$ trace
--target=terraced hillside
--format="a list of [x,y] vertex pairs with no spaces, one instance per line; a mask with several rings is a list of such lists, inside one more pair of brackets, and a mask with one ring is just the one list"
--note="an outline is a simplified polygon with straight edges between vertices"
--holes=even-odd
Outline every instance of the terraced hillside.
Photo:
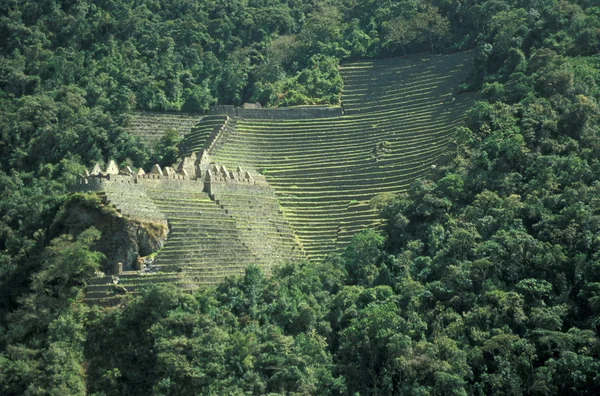
[[104,268],[109,274],[94,280],[86,292],[86,301],[93,304],[112,305],[118,303],[123,296],[138,293],[142,287],[166,282],[175,283],[186,289],[193,289],[202,284],[215,284],[227,276],[241,274],[249,264],[257,265],[268,275],[274,266],[306,257],[291,228],[284,218],[274,192],[261,176],[239,169],[229,172],[225,167],[204,163],[193,156],[179,164],[183,167],[191,165],[197,168],[188,174],[168,167],[164,171],[157,165],[149,175],[129,168],[118,169],[112,161],[104,172],[96,166],[91,174],[79,178],[78,191],[95,191],[106,204],[112,205],[125,217],[143,223],[149,223],[170,229],[166,242],[153,258],[142,259],[129,249],[116,250],[108,259]]
[[268,274],[271,269],[270,265],[303,259],[304,255],[293,231],[281,214],[281,210],[277,199],[272,189],[253,189],[252,194],[248,194],[248,190],[240,189],[234,185],[223,185],[213,190],[213,195],[218,205],[235,219],[237,231],[243,239],[254,256],[258,258],[260,263],[264,263],[263,268]]
[[345,246],[356,232],[367,227],[378,227],[379,221],[375,213],[369,207],[369,200],[379,193],[404,191],[414,179],[426,174],[446,151],[448,142],[455,127],[462,123],[465,112],[473,100],[472,94],[454,94],[469,72],[472,54],[467,52],[444,56],[427,55],[345,64],[341,71],[345,84],[343,98],[344,116],[328,118],[275,120],[236,117],[230,120],[226,131],[210,154],[218,162],[231,167],[238,165],[255,168],[264,174],[275,191],[287,219],[296,233],[310,258],[318,259]]
[[140,137],[142,141],[150,147],[164,135],[166,131],[173,129],[177,130],[182,137],[188,134],[197,123],[202,116],[200,114],[188,113],[168,113],[146,112],[136,112],[129,115],[130,119],[125,129],[131,135]]
[[[415,179],[426,174],[445,152],[453,130],[462,120],[473,99],[472,95],[455,93],[470,69],[471,53],[463,53],[446,56],[409,57],[347,64],[342,69],[345,85],[343,100],[344,114],[327,111],[320,118],[307,111],[286,111],[286,117],[257,118],[257,114],[268,114],[265,110],[249,113],[205,116],[186,136],[183,147],[186,153],[194,153],[177,166],[169,167],[163,173],[158,166],[148,175],[132,174],[111,168],[114,173],[107,176],[91,174],[89,181],[125,214],[168,223],[170,233],[167,241],[152,264],[141,271],[127,271],[119,274],[118,286],[112,276],[101,278],[89,286],[86,297],[90,302],[111,304],[123,294],[122,288],[135,293],[143,285],[170,281],[188,288],[217,282],[226,276],[241,273],[248,264],[258,264],[268,273],[273,265],[306,257],[316,260],[344,247],[356,232],[365,228],[380,226],[377,216],[369,206],[370,199],[382,192],[402,192]],[[239,167],[262,172],[271,187],[263,181],[257,183],[245,170],[227,171]],[[205,148],[201,157],[195,153]]]
[[171,230],[166,245],[159,253],[155,262],[156,269],[169,274],[175,270],[182,271],[182,280],[188,288],[200,284],[208,284],[215,283],[230,275],[241,274],[247,265],[260,264],[260,260],[249,248],[239,234],[237,229],[236,220],[212,200],[204,192],[196,192],[178,191],[176,195],[169,191],[151,191],[149,194],[156,206],[165,214],[168,219]]

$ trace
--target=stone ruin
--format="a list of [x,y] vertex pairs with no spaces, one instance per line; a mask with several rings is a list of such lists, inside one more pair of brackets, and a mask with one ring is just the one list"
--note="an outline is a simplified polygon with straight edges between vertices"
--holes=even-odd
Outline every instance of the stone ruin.
[[269,188],[265,177],[253,171],[243,170],[240,166],[235,170],[228,170],[225,166],[214,163],[206,150],[197,153],[193,153],[178,163],[171,166],[162,167],[158,164],[154,165],[147,174],[142,168],[135,170],[128,166],[120,169],[112,159],[103,171],[98,163],[90,171],[86,171],[78,177],[75,188],[79,191],[101,191],[109,184],[122,184],[124,189],[139,187],[159,188],[170,190],[176,190],[180,188],[190,188],[213,195],[215,187],[223,184]]
[[147,172],[129,167],[119,168],[113,160],[104,168],[97,164],[92,169],[79,176],[74,190],[95,193],[124,216],[163,225],[167,235],[165,249],[160,246],[156,256],[128,257],[129,250],[119,251],[106,264],[104,270],[87,288],[85,301],[91,304],[113,305],[118,303],[123,295],[139,292],[140,287],[154,283],[172,282],[190,291],[204,283],[215,283],[227,276],[239,274],[249,265],[258,265],[268,274],[273,266],[304,258],[304,250],[283,215],[274,192],[263,176],[253,171],[240,168],[232,169],[212,161],[207,151],[203,150],[186,157],[177,164],[162,167],[157,163]]

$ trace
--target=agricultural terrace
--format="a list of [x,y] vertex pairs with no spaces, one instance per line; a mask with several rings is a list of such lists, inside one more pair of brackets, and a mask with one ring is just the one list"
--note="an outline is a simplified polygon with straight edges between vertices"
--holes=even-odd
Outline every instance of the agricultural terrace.
[[135,112],[130,114],[125,129],[130,135],[139,137],[142,142],[151,147],[169,130],[173,129],[177,131],[181,137],[187,135],[201,118],[201,114],[187,113],[174,113],[144,112]]
[[412,181],[427,174],[445,152],[455,127],[463,122],[465,112],[472,102],[473,94],[457,94],[459,85],[464,82],[470,69],[472,53],[464,52],[446,56],[426,55],[346,63],[341,70],[345,85],[342,101],[345,115],[333,118],[272,120],[235,117],[229,121],[225,132],[210,154],[215,160],[230,167],[240,166],[251,167],[264,174],[276,193],[286,218],[294,230],[309,258],[317,260],[345,246],[356,232],[368,227],[379,227],[380,221],[368,203],[377,194],[404,191]]

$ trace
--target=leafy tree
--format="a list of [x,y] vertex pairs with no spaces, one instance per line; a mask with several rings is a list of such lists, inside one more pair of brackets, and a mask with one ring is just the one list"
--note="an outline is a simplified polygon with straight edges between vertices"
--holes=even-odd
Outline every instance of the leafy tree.
[[165,133],[155,144],[153,155],[151,160],[152,164],[158,163],[161,166],[170,166],[176,163],[179,158],[180,153],[180,149],[179,147],[182,141],[182,138],[176,129],[168,129]]

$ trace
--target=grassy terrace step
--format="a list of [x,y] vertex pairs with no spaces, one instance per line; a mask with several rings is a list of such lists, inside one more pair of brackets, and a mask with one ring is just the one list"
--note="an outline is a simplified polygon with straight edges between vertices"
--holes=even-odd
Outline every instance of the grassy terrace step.
[[[291,125],[283,124],[279,127],[272,125],[249,125],[238,123],[240,129],[236,129],[236,134],[241,136],[251,132],[258,135],[261,133],[273,133],[273,137],[284,136],[293,137],[299,134],[305,133],[306,134],[327,135],[331,133],[337,133],[360,132],[360,129],[368,126],[389,124],[396,126],[400,120],[407,126],[417,116],[435,113],[436,118],[441,111],[443,115],[455,113],[455,109],[445,107],[451,105],[460,105],[461,101],[442,100],[441,102],[439,98],[431,98],[428,102],[411,105],[403,105],[409,107],[406,111],[400,111],[396,108],[391,108],[366,115],[362,118],[357,118],[361,116],[345,116],[340,118],[332,119],[326,124],[308,125],[309,124],[297,125]],[[462,95],[457,98],[463,99]]]
[[[367,114],[362,115],[346,116],[328,119],[327,122],[320,121],[301,123],[282,123],[278,125],[263,123],[250,124],[246,121],[242,122],[237,122],[236,132],[243,133],[250,131],[261,132],[276,132],[282,135],[289,135],[303,132],[310,133],[318,133],[326,131],[333,131],[342,132],[355,130],[359,127],[363,127],[375,123],[382,121],[387,121],[410,120],[413,116],[418,115],[431,113],[431,111],[438,110],[440,105],[448,104],[453,102],[450,96],[441,99],[438,95],[429,97],[424,100],[421,98],[410,100],[406,100],[405,103],[397,103],[396,106],[384,107],[378,107],[377,111]],[[404,111],[398,110],[398,105],[405,107]],[[339,130],[340,126],[345,129]]]
[[[303,174],[317,175],[327,173],[334,175],[337,173],[346,174],[354,173],[361,170],[366,171],[372,166],[386,164],[391,160],[397,159],[398,165],[409,163],[408,160],[412,163],[420,157],[424,157],[427,153],[434,153],[439,150],[445,151],[447,142],[452,138],[448,133],[436,140],[430,139],[426,139],[416,143],[395,149],[390,147],[390,153],[378,156],[373,155],[372,150],[366,150],[362,152],[348,154],[346,157],[334,155],[329,156],[318,155],[317,158],[323,158],[314,161],[315,167],[303,172],[303,160],[288,160],[281,163],[274,161],[269,163],[267,158],[263,158],[259,161],[255,161],[257,167],[263,170],[263,174],[274,178],[286,176],[303,178]],[[227,157],[227,159],[233,161],[237,157]]]
[[287,218],[299,221],[304,219],[312,221],[323,221],[330,217],[335,217],[337,218],[347,216],[356,217],[359,213],[357,212],[369,209],[368,201],[366,201],[367,204],[356,207],[349,207],[346,200],[346,205],[342,204],[338,205],[337,210],[332,210],[330,204],[316,209],[311,205],[304,205],[297,207],[289,206],[284,212]]
[[222,212],[215,206],[213,201],[209,201],[210,204],[206,202],[180,201],[168,201],[154,198],[153,201],[156,207],[157,207],[164,211],[169,211],[195,213],[199,214],[200,212],[208,214],[218,214]]
[[[379,155],[385,155],[385,152],[381,152],[377,145],[386,142],[388,151],[394,150],[405,149],[412,146],[425,144],[434,142],[445,136],[450,136],[454,129],[454,125],[443,127],[433,126],[426,130],[424,126],[421,131],[416,130],[399,136],[393,133],[381,133],[373,136],[365,135],[363,143],[352,143],[345,139],[336,145],[342,151],[336,151],[316,138],[314,144],[310,145],[306,145],[299,144],[296,151],[292,148],[290,143],[282,144],[282,147],[275,148],[268,154],[261,157],[257,156],[254,158],[262,158],[262,162],[281,161],[303,161],[311,157],[319,159],[319,155],[325,155],[339,157],[351,156],[356,153],[367,152],[379,153]],[[238,158],[243,158],[243,149],[248,146],[242,142],[232,143],[232,147],[223,153],[223,157],[227,160],[232,161]],[[333,140],[330,144],[336,144]]]
[[294,137],[295,135],[303,133],[308,134],[320,134],[335,133],[360,132],[360,128],[385,122],[394,122],[396,125],[398,121],[409,121],[413,120],[415,116],[431,114],[434,111],[439,111],[439,106],[451,101],[445,99],[442,103],[438,97],[431,99],[425,103],[406,105],[407,109],[401,112],[395,108],[384,110],[357,118],[360,116],[347,116],[331,119],[328,123],[311,125],[307,124],[294,125],[282,124],[278,127],[274,125],[265,125],[238,123],[236,129],[237,135],[243,135],[251,132],[258,135],[261,133],[274,133],[272,137],[285,136]]
[[[405,138],[415,137],[433,132],[432,129],[450,130],[454,125],[449,125],[444,119],[420,121],[413,118],[410,122],[414,124],[395,122],[389,122],[389,126],[381,122],[375,125],[361,126],[351,133],[327,132],[319,131],[319,133],[313,135],[301,133],[295,133],[290,136],[278,136],[273,133],[273,139],[257,134],[246,134],[238,135],[228,140],[228,145],[247,147],[247,144],[270,145],[277,144],[278,151],[287,151],[296,147],[300,147],[310,149],[315,149],[321,146],[327,146],[327,143],[351,147],[358,145],[356,139],[361,138],[370,140],[374,142],[384,141],[386,137],[400,141]],[[295,154],[300,154],[297,149]],[[231,151],[235,151],[235,147]]]
[[[448,140],[452,136],[450,131],[440,131],[435,133],[416,138],[412,138],[403,144],[387,140],[388,144],[386,148],[387,152],[382,153],[378,152],[377,144],[382,141],[370,144],[366,139],[365,143],[366,147],[358,145],[355,147],[339,147],[347,150],[343,155],[330,148],[313,150],[296,155],[275,151],[270,154],[280,154],[281,157],[276,160],[269,161],[272,156],[264,156],[257,165],[272,166],[268,168],[268,172],[277,172],[286,169],[294,169],[294,164],[302,165],[305,161],[311,159],[311,154],[320,159],[319,163],[326,161],[322,166],[341,165],[353,166],[349,161],[358,162],[358,165],[363,165],[388,157],[394,156],[398,158],[399,155],[410,156],[416,156],[415,149],[421,149],[425,151],[431,150],[435,145],[444,147]],[[235,154],[224,153],[228,161],[233,161],[242,155],[239,151]],[[273,165],[279,165],[275,168],[272,168]],[[314,168],[318,168],[317,164]]]
[[[303,171],[302,165],[293,163],[279,170],[271,165],[268,169],[262,162],[258,166],[263,169],[264,174],[273,182],[287,180],[290,182],[290,186],[297,186],[302,184],[301,181],[316,181],[324,176],[331,175],[331,180],[340,179],[346,180],[354,175],[372,173],[385,168],[391,171],[397,171],[402,168],[404,174],[408,174],[409,168],[414,168],[420,165],[425,161],[430,161],[438,158],[441,152],[442,155],[447,146],[435,146],[428,149],[407,155],[400,152],[392,156],[383,157],[377,163],[374,158],[365,159],[362,163],[354,161],[347,161],[350,163],[344,163],[343,159],[336,160],[328,166],[324,165],[308,171]],[[397,159],[395,164],[390,163],[395,159]],[[449,137],[444,139],[448,141]]]
[[[163,260],[157,260],[158,265],[166,266],[170,265],[182,270],[182,276],[186,277],[186,272],[190,270],[193,266],[194,273],[203,273],[207,265],[218,265],[222,267],[228,267],[232,265],[232,263],[238,263],[240,268],[244,268],[252,264],[259,264],[258,260],[249,258],[250,256],[246,254],[242,255],[228,255],[221,257],[215,257],[202,259],[180,258],[181,257],[166,258]],[[196,254],[200,255],[204,252],[199,252]]]
[[106,306],[115,305],[119,303],[128,296],[135,295],[139,293],[141,289],[163,283],[178,283],[182,281],[181,274],[165,272],[159,273],[141,274],[128,272],[130,273],[118,275],[119,279],[118,286],[123,287],[127,290],[127,293],[119,292],[112,281],[112,275],[94,279],[91,284],[87,286],[84,302],[91,304],[102,305]]
[[198,121],[201,117],[201,114],[189,113],[170,113],[148,112],[135,112],[130,115],[128,125],[124,128],[128,133],[134,136],[140,137],[141,141],[151,146],[161,138],[167,130],[174,129],[178,131],[181,136],[186,135]]
[[[402,159],[393,164],[394,158],[385,158],[377,162],[372,161],[361,166],[357,169],[356,167],[350,169],[342,164],[329,167],[330,172],[334,173],[328,181],[323,181],[323,177],[327,177],[327,168],[317,169],[311,172],[306,172],[299,174],[295,169],[290,168],[285,172],[270,172],[266,175],[272,180],[272,184],[277,184],[285,181],[289,182],[289,190],[300,190],[303,183],[305,184],[318,185],[319,182],[327,183],[331,181],[340,181],[361,178],[372,178],[383,175],[408,175],[415,169],[421,169],[421,167],[427,165],[427,161],[437,158],[444,151],[445,147],[433,147],[428,150],[419,151],[419,155],[397,156]],[[298,178],[298,180],[289,180],[292,178]]]
[[[376,218],[368,218],[368,217],[357,223],[337,222],[333,222],[327,225],[312,225],[308,224],[297,228],[298,231],[302,230],[306,231],[311,230],[317,234],[324,234],[334,229],[338,232],[344,227],[359,227],[365,224],[370,223],[377,220]],[[311,235],[311,239],[317,237],[317,235]]]
[[[290,194],[296,194],[300,191],[314,191],[325,187],[337,190],[343,188],[353,187],[356,191],[360,191],[362,187],[377,186],[382,186],[394,182],[400,182],[412,177],[415,173],[422,173],[423,169],[425,165],[413,162],[409,167],[404,168],[401,173],[396,166],[392,167],[370,168],[364,169],[364,173],[360,173],[353,179],[349,180],[338,175],[334,178],[324,180],[319,175],[309,174],[302,180],[289,180],[288,175],[273,177],[271,183],[272,185],[277,186],[281,193],[286,192]],[[424,155],[420,157],[420,161],[426,161],[438,155],[440,150],[436,150],[429,155]]]
[[444,136],[428,146],[426,140],[420,145],[414,145],[395,150],[389,154],[375,157],[370,150],[363,152],[362,159],[353,156],[343,157],[331,157],[328,165],[325,159],[315,162],[315,167],[309,170],[303,171],[303,161],[290,161],[285,165],[278,166],[274,163],[269,164],[265,158],[257,165],[267,177],[273,180],[288,179],[291,185],[300,185],[311,178],[319,178],[325,175],[331,175],[333,179],[346,179],[351,175],[364,174],[382,171],[386,168],[391,171],[397,171],[401,168],[419,165],[419,159],[430,160],[432,156],[437,156],[440,151],[445,151],[447,144],[450,140],[451,136]]
[[[429,94],[426,101],[420,96],[418,100],[407,98],[401,95],[404,99],[398,101],[398,105],[406,107],[406,110],[401,110],[397,107],[383,108],[378,108],[376,112],[365,114],[346,115],[338,117],[323,119],[306,119],[301,122],[297,121],[287,121],[281,120],[280,124],[272,124],[270,120],[243,120],[239,119],[235,124],[237,129],[244,130],[248,128],[264,130],[272,129],[280,129],[283,131],[321,128],[325,128],[333,126],[344,126],[349,127],[357,124],[370,122],[387,115],[396,117],[404,115],[408,113],[430,109],[434,105],[446,104],[454,102],[451,95],[447,94],[441,96],[437,94]],[[456,96],[457,99],[463,96]]]
[[426,146],[425,142],[416,149],[412,146],[402,148],[377,158],[370,154],[360,162],[349,156],[346,164],[343,158],[333,158],[329,166],[317,166],[312,170],[303,171],[301,166],[302,162],[290,161],[289,165],[280,169],[268,169],[264,171],[271,180],[283,182],[285,180],[289,181],[290,185],[302,185],[304,181],[313,184],[317,182],[324,176],[330,175],[332,180],[338,179],[347,180],[349,176],[361,175],[366,177],[370,177],[383,172],[397,172],[401,170],[408,174],[408,168],[420,165],[419,159],[431,159],[427,157],[435,156],[441,151],[445,151],[445,148],[451,137],[447,136],[437,140],[435,145]]
[[[269,157],[282,156],[289,158],[305,158],[310,155],[331,153],[341,155],[346,154],[343,152],[336,151],[330,146],[333,144],[345,150],[372,150],[375,144],[383,141],[387,141],[391,144],[405,144],[452,131],[455,125],[424,123],[415,128],[411,128],[401,133],[390,131],[385,131],[383,127],[378,131],[363,130],[363,142],[357,142],[356,136],[352,136],[348,135],[344,136],[339,135],[335,136],[320,136],[314,137],[312,142],[303,142],[301,136],[296,136],[292,139],[288,138],[279,141],[280,145],[276,149],[269,153]],[[243,138],[231,142],[230,146],[224,153],[230,152],[234,156],[250,142],[255,139]],[[309,153],[299,152],[302,147],[310,151]],[[258,139],[254,143],[261,143]],[[299,142],[295,146],[294,142]]]
[[452,105],[435,105],[430,109],[424,109],[425,111],[410,113],[399,116],[392,114],[381,114],[371,120],[344,125],[340,123],[339,125],[333,124],[322,126],[283,129],[249,127],[240,131],[236,130],[236,134],[226,136],[228,142],[240,139],[256,139],[260,144],[265,139],[267,144],[272,144],[271,140],[282,142],[290,140],[297,140],[301,141],[309,137],[315,138],[328,139],[343,137],[351,137],[364,134],[366,129],[376,133],[387,132],[405,133],[414,129],[419,129],[425,122],[434,125],[439,125],[444,123],[448,117],[454,117],[457,113],[461,115],[464,109],[466,104],[461,102],[452,104],[456,106],[453,110],[446,107]]
[[[396,168],[410,164],[418,164],[418,159],[423,158],[427,159],[426,154],[436,155],[439,150],[444,151],[451,136],[443,136],[432,144],[427,145],[427,141],[423,141],[421,145],[413,145],[396,149],[390,148],[391,152],[389,154],[380,156],[378,160],[372,154],[371,150],[364,152],[362,161],[353,157],[349,156],[346,161],[343,157],[331,157],[328,164],[326,159],[312,161],[316,164],[312,169],[303,170],[303,161],[290,161],[285,165],[276,166],[274,163],[269,164],[265,158],[256,165],[270,178],[274,179],[289,178],[297,178],[301,180],[307,179],[309,174],[314,177],[319,177],[330,174],[334,178],[345,178],[357,174],[357,172],[368,173],[374,166],[380,169],[383,167]],[[289,180],[294,182],[294,179]]]
[[[357,219],[354,221],[344,221],[340,222],[336,221],[332,221],[328,223],[318,224],[309,224],[305,223],[301,225],[297,225],[297,231],[304,230],[306,231],[310,229],[318,233],[324,234],[329,232],[333,229],[335,229],[337,233],[343,229],[347,229],[360,228],[366,224],[379,221],[376,214],[372,214],[371,216],[365,216],[361,219]],[[316,238],[318,235],[311,235],[311,238]]]
[[322,218],[317,220],[313,218],[302,218],[294,217],[290,216],[290,221],[294,221],[294,222],[299,229],[303,226],[312,227],[326,227],[334,225],[336,226],[342,224],[342,225],[347,224],[361,223],[372,220],[377,220],[377,214],[373,212],[369,212],[365,210],[364,213],[354,213],[348,217],[340,218],[342,217]]
[[160,253],[162,259],[170,256],[174,253],[194,252],[199,251],[212,252],[220,250],[226,247],[227,249],[227,253],[234,255],[245,254],[247,253],[246,248],[242,245],[236,246],[230,244],[236,240],[234,239],[211,239],[203,238],[193,242],[183,242],[176,245],[172,244],[163,248]]
[[[166,255],[160,259],[157,258],[157,264],[162,265],[176,265],[179,269],[183,265],[191,263],[202,263],[196,270],[200,271],[204,271],[204,266],[217,264],[226,266],[237,265],[244,267],[250,264],[258,264],[258,260],[254,257],[246,252],[230,252],[226,249],[224,250],[210,250],[206,251],[199,249],[200,250],[176,252],[177,254]],[[210,254],[215,254],[217,257],[211,257]]]
[[[223,143],[211,153],[216,161],[232,168],[240,164],[261,170],[274,189],[284,214],[310,257],[318,259],[346,245],[356,231],[368,227],[380,228],[381,221],[367,203],[372,197],[381,192],[400,192],[406,189],[412,181],[427,174],[445,151],[454,128],[462,123],[464,112],[472,101],[472,96],[456,94],[458,85],[464,82],[472,56],[469,52],[445,56],[421,56],[352,63],[344,66],[341,71],[345,84],[342,100],[346,114],[336,118],[297,120],[235,119],[235,128],[230,128],[223,137]],[[384,141],[388,142],[384,152],[376,150],[377,145]]]
[[[379,85],[381,89],[382,100],[386,98],[393,93],[400,91],[412,92],[426,87],[430,90],[437,90],[440,84],[446,81],[448,77],[444,75],[432,73],[431,69],[419,74],[412,74],[410,77],[412,78],[411,82],[398,84],[398,78],[405,78],[409,76],[402,76],[392,75],[375,77],[363,76],[359,78],[349,80],[351,88],[344,89],[343,94],[349,96],[344,100],[353,100],[357,97],[363,97],[367,96],[375,97],[376,92],[369,88],[373,85]],[[394,89],[391,91],[385,83],[393,83]]]

